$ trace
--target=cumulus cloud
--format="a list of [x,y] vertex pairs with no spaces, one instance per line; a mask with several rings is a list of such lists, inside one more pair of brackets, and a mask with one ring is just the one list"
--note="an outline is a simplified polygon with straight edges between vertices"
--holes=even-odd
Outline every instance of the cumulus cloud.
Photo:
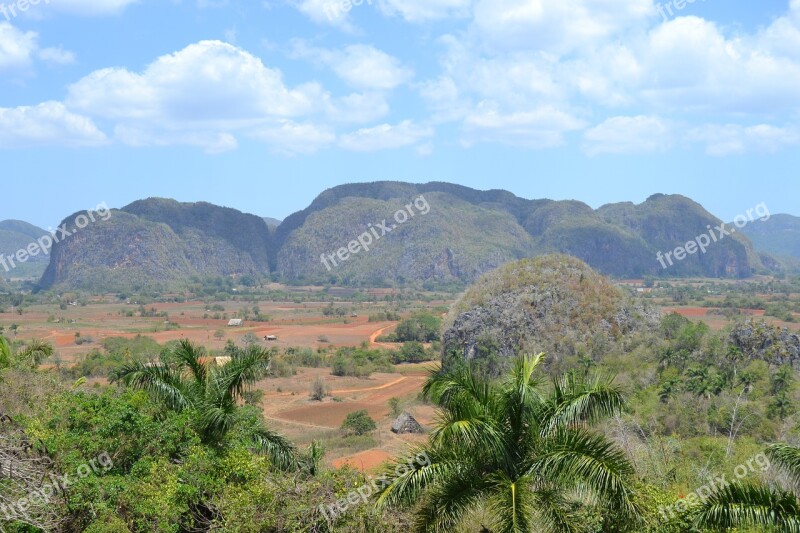
[[35,106],[22,106],[14,108],[0,108],[0,148],[21,148],[51,146],[80,147],[105,145],[108,139],[89,118],[68,111],[62,103],[49,101]]
[[384,124],[369,128],[365,128],[341,137],[339,144],[342,148],[353,151],[364,152],[399,148],[413,145],[422,140],[434,136],[433,128],[416,124],[412,121],[407,120],[396,125]]
[[383,12],[393,16],[400,16],[407,21],[416,23],[452,17],[465,17],[469,16],[471,12],[472,0],[380,0],[380,6]]
[[390,90],[410,80],[414,74],[413,70],[403,65],[400,60],[370,45],[357,44],[348,46],[341,50],[333,50],[311,47],[302,41],[295,41],[293,48],[293,56],[297,58],[306,58],[325,65],[331,69],[337,76],[350,85],[359,89],[376,90]]
[[476,142],[496,142],[516,145],[531,148],[546,148],[558,146],[564,143],[566,133],[583,128],[585,123],[569,113],[550,106],[543,106],[534,110],[504,112],[483,101],[465,120],[465,135],[463,142],[468,146]]
[[549,0],[477,0],[475,8],[474,25],[481,39],[488,44],[498,49],[533,49],[557,54],[561,54],[587,47],[646,21],[654,14],[653,0],[561,0],[556,2]]
[[588,130],[584,134],[584,150],[588,155],[644,153],[662,151],[672,146],[672,125],[659,117],[641,115],[632,117],[624,116],[613,117]]
[[766,124],[762,124],[751,126],[745,126],[734,124],[726,125],[705,125],[692,129],[688,135],[689,140],[706,144],[706,151],[709,155],[718,156],[739,155],[749,153],[774,153],[786,147],[800,145],[800,129],[788,127],[778,127]]
[[38,47],[37,40],[37,33],[30,31],[22,31],[7,22],[0,22],[0,71],[29,67],[31,63],[32,57]]

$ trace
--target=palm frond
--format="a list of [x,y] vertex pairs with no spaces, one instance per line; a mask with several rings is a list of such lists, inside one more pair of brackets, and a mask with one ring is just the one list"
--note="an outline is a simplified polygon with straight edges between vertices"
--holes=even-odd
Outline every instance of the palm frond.
[[533,485],[530,475],[513,480],[506,475],[501,470],[488,476],[487,482],[488,506],[490,513],[494,518],[494,526],[491,530],[500,533],[527,533],[532,530],[531,520],[534,514]]
[[[293,444],[283,436],[268,429],[262,426],[255,431],[253,436],[257,449],[258,453],[268,456],[273,464],[276,468],[286,471],[297,469],[299,465],[295,448]],[[320,452],[312,450],[312,454]]]
[[208,369],[200,360],[202,353],[202,349],[191,342],[187,339],[181,339],[172,351],[172,355],[179,366],[186,368],[191,372],[195,382],[198,387],[204,387],[208,374]]
[[249,346],[247,349],[233,356],[230,362],[223,367],[219,368],[213,373],[212,378],[215,387],[234,398],[240,398],[248,386],[263,378],[269,369],[271,358],[271,351],[258,346]]
[[696,527],[721,531],[741,527],[753,527],[763,531],[773,527],[776,531],[791,533],[800,533],[800,506],[796,497],[791,493],[780,490],[773,490],[760,485],[734,483],[717,491],[701,504],[695,523]]
[[422,504],[416,516],[415,523],[417,531],[422,531],[434,533],[449,533],[458,530],[463,521],[484,497],[484,488],[478,473],[465,465],[439,463],[434,467],[435,473],[431,473],[431,478],[435,479],[435,483],[430,485],[422,500]]
[[574,487],[585,486],[601,496],[614,509],[632,518],[638,517],[639,513],[632,501],[632,488],[630,483],[634,470],[624,453],[603,435],[593,434],[581,429],[560,430],[545,441],[545,448],[540,456],[534,460],[529,473],[549,481],[554,481],[565,487]]
[[555,533],[578,533],[586,530],[581,516],[576,514],[571,507],[572,502],[565,497],[564,492],[551,484],[541,483],[533,492],[533,497],[536,516],[546,530]]
[[[411,504],[419,500],[427,489],[431,488],[436,483],[450,477],[460,475],[462,471],[470,470],[475,476],[476,484],[480,478],[480,474],[472,470],[468,462],[461,461],[451,452],[430,447],[414,449],[407,457],[405,462],[398,460],[388,465],[380,477],[383,481],[383,486],[378,492],[377,507],[381,509],[396,505]],[[424,457],[425,461],[417,461],[418,457]]]
[[625,398],[621,388],[613,385],[613,378],[607,378],[595,377],[591,379],[585,379],[578,376],[573,372],[569,372],[554,382],[554,387],[546,405],[545,411],[541,414],[543,435],[562,427],[568,426],[580,423],[591,424],[619,413],[623,410],[626,404]]
[[766,454],[770,460],[776,464],[789,476],[795,484],[800,484],[800,448],[783,444],[775,444],[767,447]]
[[184,380],[180,372],[165,365],[158,363],[129,362],[110,373],[109,378],[112,383],[120,382],[139,390],[145,390],[162,401],[172,410],[179,411],[192,407],[194,401],[187,392],[188,385]]

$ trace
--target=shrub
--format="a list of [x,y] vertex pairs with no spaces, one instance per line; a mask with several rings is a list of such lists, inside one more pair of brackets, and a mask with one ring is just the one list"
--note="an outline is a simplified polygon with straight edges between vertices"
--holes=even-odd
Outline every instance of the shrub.
[[328,394],[328,389],[324,379],[321,376],[317,376],[311,384],[310,389],[310,396],[312,400],[318,401],[322,401]]
[[345,432],[347,434],[364,435],[373,431],[377,428],[375,421],[371,418],[366,410],[360,410],[348,414],[341,427]]

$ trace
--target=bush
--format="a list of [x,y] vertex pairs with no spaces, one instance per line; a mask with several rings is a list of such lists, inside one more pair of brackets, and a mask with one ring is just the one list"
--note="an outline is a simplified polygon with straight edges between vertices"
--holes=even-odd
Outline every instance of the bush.
[[377,428],[375,421],[371,418],[366,410],[360,410],[348,414],[341,427],[342,430],[344,430],[346,434],[364,435],[373,431]]
[[439,339],[439,333],[441,325],[441,319],[438,317],[429,313],[417,313],[399,324],[395,333],[396,338],[398,342],[408,342],[412,341],[423,342],[431,342]]
[[310,387],[310,396],[312,400],[318,401],[322,401],[328,394],[328,389],[324,379],[320,376],[316,377]]
[[412,341],[410,342],[406,342],[399,351],[394,352],[392,355],[392,361],[394,364],[409,363],[418,363],[426,361],[430,361],[436,359],[436,354],[431,350],[426,350],[424,346],[420,342]]
[[332,366],[332,374],[337,376],[368,377],[372,372],[380,371],[389,373],[393,371],[391,356],[389,352],[382,350],[371,350],[363,348],[354,348],[340,348],[333,357]]

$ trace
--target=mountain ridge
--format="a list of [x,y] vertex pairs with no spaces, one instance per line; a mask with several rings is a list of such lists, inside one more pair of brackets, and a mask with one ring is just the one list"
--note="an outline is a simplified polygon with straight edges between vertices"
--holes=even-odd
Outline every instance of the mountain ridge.
[[[663,269],[656,256],[682,246],[721,221],[698,203],[682,195],[654,194],[638,205],[632,202],[610,203],[595,209],[577,200],[526,199],[500,189],[483,191],[445,182],[417,184],[395,181],[344,184],[323,191],[304,209],[290,215],[277,226],[267,224],[270,220],[206,202],[184,203],[162,198],[141,199],[113,212],[126,214],[88,227],[75,239],[56,244],[51,262],[39,285],[43,288],[58,286],[92,289],[92,275],[100,279],[98,290],[125,285],[116,278],[133,278],[136,286],[158,285],[168,287],[184,284],[188,278],[224,276],[250,276],[296,283],[393,286],[411,283],[431,286],[470,283],[488,271],[511,261],[553,253],[573,255],[604,274],[619,277],[672,277],[695,276],[743,278],[784,265],[756,248],[742,232],[715,243],[704,253],[691,255]],[[362,248],[357,238],[385,223],[387,230]],[[414,212],[414,201],[427,204],[429,212]]]

